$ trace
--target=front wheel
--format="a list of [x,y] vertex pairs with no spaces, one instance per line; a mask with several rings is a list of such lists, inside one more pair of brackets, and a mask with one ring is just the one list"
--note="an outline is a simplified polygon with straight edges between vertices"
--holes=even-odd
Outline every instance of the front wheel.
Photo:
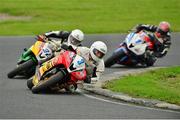
[[7,76],[9,77],[7,78],[12,78],[17,75],[21,73],[23,71],[25,71],[29,69],[35,65],[35,62],[31,59],[21,64],[17,67],[16,68],[9,72]]
[[34,85],[33,83],[33,79],[29,79],[28,81],[27,79],[27,87],[31,90]]
[[152,59],[146,60],[146,66],[148,67],[153,66],[156,60],[157,59],[150,58]]
[[38,93],[49,88],[50,87],[57,84],[58,83],[62,80],[63,80],[63,79],[65,76],[63,72],[61,71],[58,72],[47,79],[45,80],[41,80],[38,84],[38,85],[32,87],[32,92],[34,93]]
[[145,59],[145,63],[147,67],[153,66],[157,59],[154,55],[155,54],[151,51],[147,50],[145,53],[145,57],[146,55]]
[[120,51],[113,53],[112,56],[109,57],[105,62],[105,67],[110,67],[116,63],[117,61],[123,57],[124,57],[125,54],[123,50],[120,50]]

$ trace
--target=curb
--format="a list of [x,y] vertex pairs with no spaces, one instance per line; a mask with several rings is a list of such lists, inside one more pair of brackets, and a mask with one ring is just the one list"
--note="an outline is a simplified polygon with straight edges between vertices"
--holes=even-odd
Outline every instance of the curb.
[[123,75],[122,72],[116,73],[118,72],[114,73],[117,75],[115,76],[112,74],[113,77],[104,75],[104,79],[105,78],[107,79],[100,82],[99,80],[96,84],[84,84],[84,85],[83,89],[92,93],[93,93],[107,97],[108,97],[125,102],[136,104],[137,104],[149,107],[154,107],[163,109],[167,109],[171,110],[180,111],[180,106],[173,104],[167,103],[163,101],[156,100],[150,99],[138,98],[134,98],[125,94],[121,93],[119,93],[113,92],[107,89],[103,89],[102,86],[106,81],[109,81],[115,78],[117,78],[122,77],[122,76],[131,74],[140,73],[147,71],[156,69],[161,67],[155,67],[151,68],[145,68],[143,71],[142,69],[138,70],[129,70],[126,72],[123,71]]

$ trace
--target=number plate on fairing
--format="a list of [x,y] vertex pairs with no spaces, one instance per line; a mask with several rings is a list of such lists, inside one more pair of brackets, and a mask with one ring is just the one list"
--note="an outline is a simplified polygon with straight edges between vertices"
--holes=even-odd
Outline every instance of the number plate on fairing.
[[47,46],[44,46],[39,53],[37,57],[38,61],[43,60],[50,58],[53,54],[52,50]]
[[71,64],[69,68],[68,69],[69,72],[72,72],[81,70],[85,69],[85,61],[84,60],[81,56],[77,55],[76,55]]

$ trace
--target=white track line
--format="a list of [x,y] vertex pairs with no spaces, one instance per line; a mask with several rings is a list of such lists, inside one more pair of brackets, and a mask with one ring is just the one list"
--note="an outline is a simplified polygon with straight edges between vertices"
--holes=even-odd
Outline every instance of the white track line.
[[94,99],[105,102],[109,103],[114,104],[122,105],[132,107],[140,108],[143,109],[141,108],[146,109],[153,110],[166,112],[179,113],[180,115],[180,112],[171,110],[160,109],[156,108],[146,107],[142,106],[138,106],[130,104],[126,103],[128,104],[125,103],[117,102],[112,101],[97,97],[83,93],[81,90],[77,89],[77,93],[78,92],[86,97],[93,99]]

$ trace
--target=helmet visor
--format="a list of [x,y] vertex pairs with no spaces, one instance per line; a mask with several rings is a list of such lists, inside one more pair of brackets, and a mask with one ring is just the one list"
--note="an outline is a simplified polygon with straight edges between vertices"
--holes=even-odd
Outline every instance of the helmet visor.
[[80,45],[81,41],[80,41],[72,36],[71,34],[70,37],[70,44],[78,46],[76,45]]
[[104,57],[105,54],[95,48],[93,50],[94,55],[96,55],[99,59],[100,57],[100,59]]
[[168,33],[163,31],[164,30],[158,29],[157,30],[157,34],[158,32],[161,36],[162,37],[166,35]]

